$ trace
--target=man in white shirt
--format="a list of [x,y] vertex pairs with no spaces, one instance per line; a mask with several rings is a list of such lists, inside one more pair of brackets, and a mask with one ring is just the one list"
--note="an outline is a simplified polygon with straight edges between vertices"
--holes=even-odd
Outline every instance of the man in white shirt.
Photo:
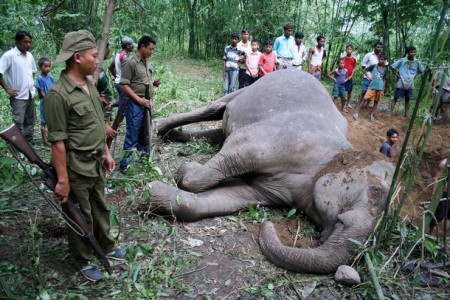
[[292,63],[293,67],[301,70],[307,56],[305,47],[302,42],[304,38],[304,34],[301,32],[297,32],[295,35],[295,45],[294,58]]
[[237,44],[238,49],[242,52],[245,52],[244,59],[239,61],[238,60],[239,71],[239,75],[238,79],[239,89],[243,88],[245,85],[245,75],[247,70],[245,60],[245,56],[251,53],[252,52],[251,43],[249,39],[249,30],[245,28],[241,31],[242,40]]
[[[383,47],[382,42],[378,41],[373,45],[373,51],[366,54],[363,59],[361,65],[362,69],[364,70],[370,66],[378,64],[378,55],[382,53]],[[370,81],[368,76],[371,76],[371,72],[363,72],[364,76],[361,90],[361,94],[356,107],[361,108],[364,104],[364,96],[367,91],[371,81]],[[359,116],[358,109],[354,112],[353,117],[356,121]],[[385,61],[385,65],[389,65],[387,59]]]
[[121,69],[123,64],[127,59],[129,54],[133,49],[137,47],[137,45],[131,38],[126,36],[122,40],[121,44],[122,50],[114,56],[114,60],[111,64],[109,68],[110,72],[115,76],[114,85],[119,95],[119,101],[117,105],[120,107],[122,105],[125,94],[120,86],[121,74]]
[[[36,122],[36,111],[34,101],[35,90],[34,85],[34,77],[37,70],[34,58],[29,51],[32,44],[32,36],[27,31],[18,31],[15,36],[15,42],[16,46],[12,49],[4,53],[0,60],[0,84],[9,95],[13,114],[13,121],[20,129],[28,141],[32,143],[33,137],[34,126]],[[7,75],[6,80],[2,76]]]

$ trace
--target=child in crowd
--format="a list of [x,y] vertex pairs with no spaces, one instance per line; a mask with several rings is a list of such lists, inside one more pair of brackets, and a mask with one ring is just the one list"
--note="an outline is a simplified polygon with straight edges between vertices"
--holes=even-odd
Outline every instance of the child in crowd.
[[363,68],[363,72],[369,79],[370,83],[367,91],[364,96],[364,101],[359,102],[354,113],[353,117],[355,120],[358,119],[360,109],[365,101],[375,101],[371,112],[369,116],[369,120],[373,122],[376,118],[375,113],[377,110],[378,102],[383,98],[387,75],[387,70],[385,66],[385,62],[386,58],[384,54],[378,54],[378,64],[370,66],[364,69]]
[[259,48],[259,42],[256,40],[252,40],[251,45],[251,50],[246,57],[246,63],[245,61],[246,67],[245,81],[244,84],[245,86],[249,86],[255,82],[259,77],[259,61],[262,53],[258,50]]
[[424,68],[419,61],[415,58],[416,54],[416,48],[411,46],[406,49],[407,56],[401,59],[396,61],[391,65],[391,69],[397,78],[395,94],[393,101],[390,108],[391,112],[392,113],[399,98],[404,97],[405,101],[405,107],[404,116],[407,117],[407,113],[409,108],[409,102],[413,94],[414,84],[414,80],[417,75],[424,72]]
[[341,99],[341,106],[340,110],[343,112],[349,112],[345,107],[346,101],[346,97],[345,84],[348,80],[348,72],[345,68],[345,64],[344,59],[341,58],[337,60],[337,64],[338,68],[328,73],[326,76],[335,81],[332,92],[334,104],[337,105],[337,98],[340,97]]
[[387,139],[382,145],[380,148],[379,152],[383,153],[384,154],[388,157],[391,158],[394,156],[394,152],[393,148],[394,144],[398,141],[399,135],[398,131],[396,129],[392,128],[388,130],[386,134],[387,135]]
[[238,61],[243,59],[241,51],[238,49],[237,44],[239,39],[239,35],[235,32],[231,34],[231,41],[230,45],[225,48],[224,52],[223,61],[224,61],[223,66],[223,74],[224,84],[223,82],[224,96],[235,91],[239,73]]
[[36,83],[36,87],[38,92],[38,96],[40,101],[40,121],[41,125],[40,129],[43,143],[46,147],[50,145],[47,140],[47,137],[45,125],[46,124],[44,115],[43,110],[43,104],[44,98],[47,93],[50,89],[54,82],[54,79],[52,75],[50,75],[51,67],[51,61],[46,57],[42,57],[44,58],[39,59],[38,64],[41,74],[37,78]]
[[261,54],[259,62],[259,76],[261,77],[276,70],[276,57],[274,53],[272,52],[273,48],[273,44],[271,40],[267,40],[264,44],[265,48],[265,52]]
[[356,58],[352,56],[353,49],[353,45],[349,44],[346,48],[346,56],[343,57],[344,63],[344,67],[347,71],[348,72],[347,76],[348,76],[347,80],[345,83],[345,89],[347,93],[347,102],[346,100],[347,107],[352,108],[350,104],[353,87],[352,77],[357,64],[357,62]]

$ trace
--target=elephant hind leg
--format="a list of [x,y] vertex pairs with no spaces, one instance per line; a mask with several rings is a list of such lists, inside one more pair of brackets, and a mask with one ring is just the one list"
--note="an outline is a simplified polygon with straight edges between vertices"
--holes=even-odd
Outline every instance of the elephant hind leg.
[[206,121],[210,121],[221,120],[224,112],[228,103],[243,92],[243,89],[242,89],[223,97],[212,103],[206,106],[190,112],[181,113],[172,115],[166,118],[162,118],[155,120],[155,127],[158,135],[164,135],[170,130],[177,127],[188,124]]
[[172,141],[183,142],[187,142],[193,138],[206,138],[210,140],[212,144],[221,145],[223,144],[224,140],[223,132],[222,128],[216,128],[218,129],[213,129],[201,131],[197,131],[179,130],[173,129],[167,132],[163,137],[163,139]]

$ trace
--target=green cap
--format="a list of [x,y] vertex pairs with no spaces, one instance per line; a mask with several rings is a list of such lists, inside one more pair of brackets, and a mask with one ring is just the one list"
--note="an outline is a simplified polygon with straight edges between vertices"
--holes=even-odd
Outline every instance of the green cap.
[[61,53],[56,58],[55,62],[58,63],[64,62],[71,58],[75,52],[78,52],[94,48],[96,48],[96,43],[92,33],[86,30],[78,30],[80,31],[75,31],[65,34],[63,42],[62,47]]

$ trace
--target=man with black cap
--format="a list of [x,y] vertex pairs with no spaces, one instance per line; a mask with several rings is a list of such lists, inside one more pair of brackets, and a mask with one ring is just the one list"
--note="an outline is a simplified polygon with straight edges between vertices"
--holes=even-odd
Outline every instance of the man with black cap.
[[[71,192],[80,205],[80,209],[97,240],[109,259],[124,260],[125,252],[121,249],[117,249],[114,241],[110,234],[110,209],[104,197],[104,171],[109,172],[114,171],[115,163],[105,142],[105,126],[101,104],[100,96],[96,88],[85,76],[94,74],[98,64],[98,53],[94,38],[91,33],[85,30],[65,34],[61,52],[56,59],[57,63],[66,62],[66,68],[61,74],[59,81],[54,84],[46,96],[44,103],[44,112],[47,119],[48,133],[48,140],[52,145],[52,162],[58,177],[55,193],[64,204]],[[94,259],[93,251],[86,239],[71,230],[67,230],[70,252],[84,264]],[[86,278],[95,282],[104,277],[96,265],[88,265],[80,270]]]
[[123,101],[125,95],[120,85],[121,73],[121,69],[123,64],[128,58],[129,54],[133,49],[137,47],[137,44],[131,38],[126,36],[122,38],[121,46],[122,50],[114,56],[114,60],[111,64],[109,68],[110,72],[115,76],[114,85],[119,95],[119,100],[118,104],[119,108]]

